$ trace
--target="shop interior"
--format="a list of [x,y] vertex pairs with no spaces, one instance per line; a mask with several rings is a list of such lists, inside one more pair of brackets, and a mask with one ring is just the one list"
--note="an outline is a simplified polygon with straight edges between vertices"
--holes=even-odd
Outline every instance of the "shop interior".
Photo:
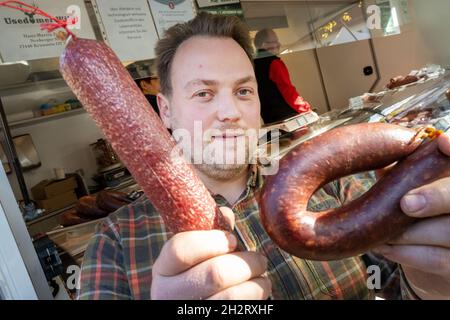
[[[450,0],[347,0],[325,1],[320,0],[298,1],[242,0],[238,1],[188,1],[194,14],[201,11],[238,16],[247,24],[253,38],[258,30],[269,28],[275,31],[281,44],[280,58],[285,62],[294,85],[321,118],[310,120],[306,118],[307,127],[296,118],[265,126],[281,128],[280,152],[267,154],[266,163],[281,157],[294,147],[312,137],[337,126],[364,121],[377,121],[419,123],[423,117],[439,118],[443,127],[450,123],[445,116],[450,115],[450,100],[446,99],[445,92],[450,86],[450,37],[446,36]],[[58,57],[11,59],[16,54],[2,51],[5,41],[0,43],[0,91],[2,122],[0,137],[0,155],[3,166],[0,173],[1,190],[0,238],[3,243],[12,243],[11,247],[2,249],[4,256],[13,255],[15,250],[21,252],[20,263],[25,268],[7,269],[4,281],[31,292],[27,297],[63,299],[75,299],[76,290],[74,265],[80,267],[84,251],[98,223],[115,209],[103,210],[95,206],[99,197],[121,201],[122,205],[132,202],[143,193],[99,129],[61,77]],[[141,51],[124,53],[123,63],[157,113],[155,97],[159,90],[158,79],[154,69],[154,52],[145,48],[153,48],[161,32],[154,21],[154,37],[149,39]],[[114,42],[114,28],[103,16],[101,2],[93,0],[79,1],[88,31],[84,30],[91,38]],[[389,89],[389,85],[395,76],[417,75],[415,82]],[[16,291],[2,289],[0,298],[23,297]],[[0,14],[5,17],[7,9],[0,7]],[[150,13],[152,7],[144,0],[145,7]],[[7,35],[0,29],[0,37],[6,39]],[[43,5],[50,0],[33,1]],[[20,280],[24,273],[30,279]],[[1,225],[10,229],[1,232]]]

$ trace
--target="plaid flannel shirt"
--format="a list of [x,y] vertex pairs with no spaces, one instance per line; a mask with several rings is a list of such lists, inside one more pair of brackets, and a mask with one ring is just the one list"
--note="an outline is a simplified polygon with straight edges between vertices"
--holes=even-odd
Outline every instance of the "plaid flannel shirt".
[[[260,252],[268,258],[268,275],[272,283],[272,299],[373,299],[377,296],[387,299],[417,298],[407,283],[399,266],[371,253],[356,257],[335,261],[314,261],[297,258],[280,249],[269,237],[260,221],[257,198],[264,180],[257,170],[251,170],[247,187],[235,205],[231,206],[221,195],[212,195],[218,205],[231,207],[235,214],[235,227],[234,232],[242,249]],[[151,299],[152,267],[164,244],[173,235],[166,229],[161,217],[147,198],[143,196],[131,204],[122,208],[110,215],[97,226],[97,230],[85,252],[80,279],[79,299]],[[309,203],[309,210],[319,211],[339,206],[365,192],[374,182],[374,174],[365,174],[345,178],[330,184],[316,192]],[[381,289],[370,290],[367,285],[368,274],[367,267],[371,265],[377,265],[381,271]]]

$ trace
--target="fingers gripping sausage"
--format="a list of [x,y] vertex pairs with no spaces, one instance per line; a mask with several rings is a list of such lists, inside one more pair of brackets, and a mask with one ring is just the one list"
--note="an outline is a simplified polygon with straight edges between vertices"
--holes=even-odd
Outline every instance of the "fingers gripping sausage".
[[[415,220],[402,213],[399,203],[402,196],[410,190],[444,176],[450,176],[450,159],[439,152],[436,141],[431,141],[418,148],[421,142],[420,135],[414,130],[390,124],[378,123],[374,124],[361,124],[343,127],[330,131],[308,141],[293,150],[280,161],[278,174],[267,178],[265,187],[262,191],[260,207],[262,222],[270,237],[284,250],[298,257],[316,260],[335,260],[358,255],[398,235]],[[408,157],[399,163],[366,193],[358,199],[340,208],[315,213],[306,210],[310,198],[320,187],[335,179],[359,172],[382,168],[407,156]]]
[[169,230],[175,233],[190,230],[226,229],[228,228],[213,199],[190,165],[180,156],[174,156],[175,143],[165,127],[129,74],[115,54],[104,42],[78,38],[68,41],[60,60],[60,70],[66,82],[103,132],[113,147],[163,218]]

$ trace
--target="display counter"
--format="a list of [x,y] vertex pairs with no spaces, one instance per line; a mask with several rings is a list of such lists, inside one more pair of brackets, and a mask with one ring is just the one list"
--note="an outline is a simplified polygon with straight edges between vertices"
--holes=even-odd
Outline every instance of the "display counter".
[[[293,149],[304,142],[327,131],[341,126],[365,122],[387,122],[411,127],[427,124],[433,125],[446,116],[450,115],[450,102],[446,96],[446,92],[450,87],[450,71],[446,70],[443,74],[414,83],[376,94],[377,101],[359,104],[355,107],[350,105],[346,110],[334,110],[321,115],[319,121],[292,132],[280,132],[278,140],[270,139],[260,145],[260,163],[269,164],[280,159]],[[279,148],[272,148],[273,141],[279,143]]]

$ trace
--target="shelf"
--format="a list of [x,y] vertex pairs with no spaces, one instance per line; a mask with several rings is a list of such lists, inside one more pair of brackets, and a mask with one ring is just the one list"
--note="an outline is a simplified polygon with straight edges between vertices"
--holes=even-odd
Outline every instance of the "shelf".
[[9,123],[9,127],[12,129],[23,127],[35,124],[63,118],[75,115],[81,114],[86,112],[87,111],[83,108],[80,108],[68,111],[50,115],[44,116],[28,119],[12,122]]
[[45,213],[32,220],[26,222],[27,227],[29,227],[35,224],[45,220],[49,219],[66,211],[75,207],[75,204],[73,204],[71,205],[55,211],[47,213]]
[[0,96],[2,97],[21,94],[33,91],[46,89],[51,90],[55,88],[59,88],[64,87],[69,88],[63,78],[56,78],[54,79],[43,80],[37,81],[29,81],[21,83],[8,85],[0,87]]

